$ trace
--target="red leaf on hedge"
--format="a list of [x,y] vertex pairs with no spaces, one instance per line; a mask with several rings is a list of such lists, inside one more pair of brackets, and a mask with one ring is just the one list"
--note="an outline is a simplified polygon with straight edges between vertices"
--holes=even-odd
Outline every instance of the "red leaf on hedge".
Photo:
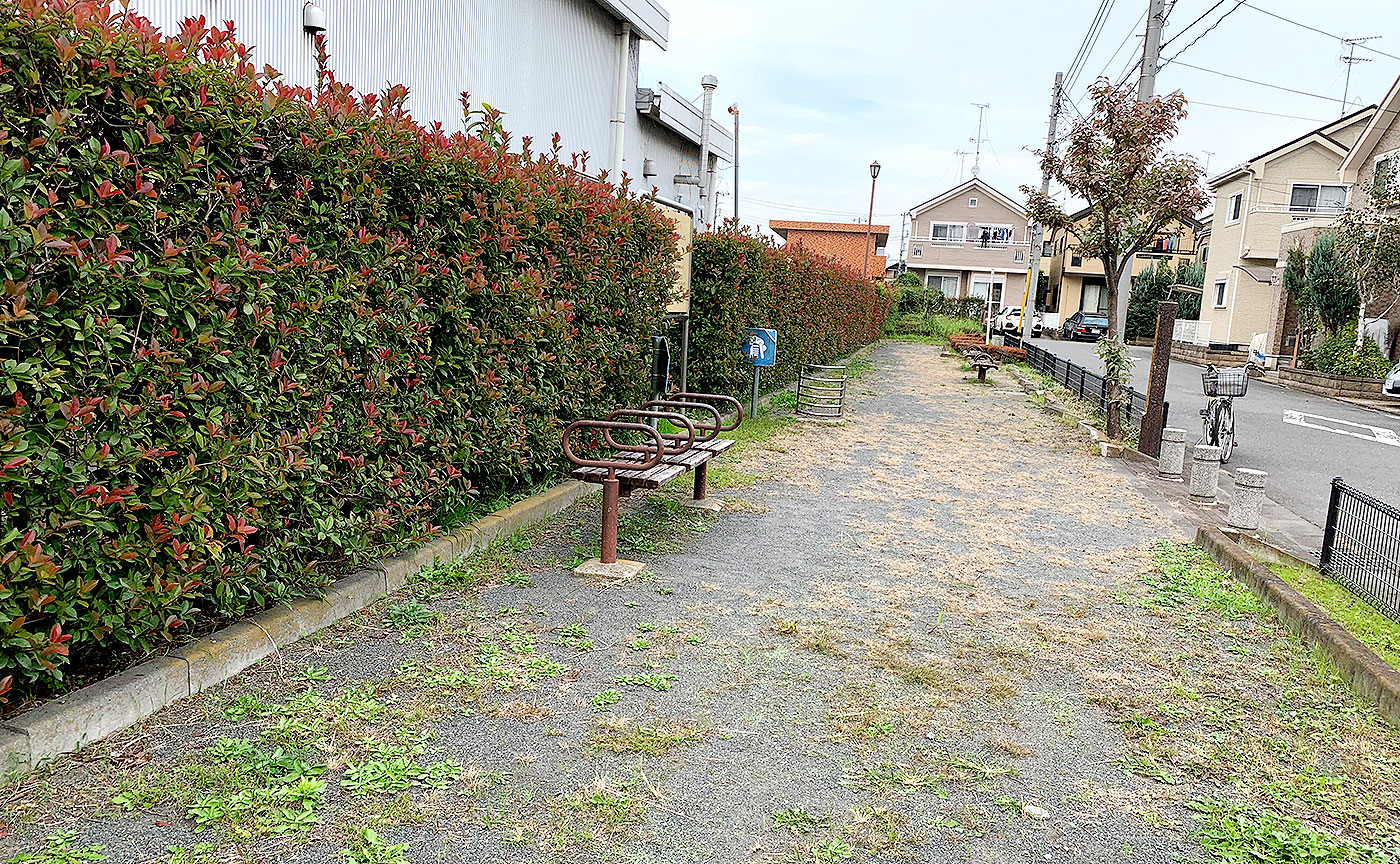
[[3,469],[11,469],[16,468],[28,462],[29,461],[28,457],[20,456],[22,457],[17,457],[8,461],[3,465]]
[[146,128],[146,137],[148,145],[162,144],[165,140],[164,136],[160,134],[154,122],[152,121],[147,121]]

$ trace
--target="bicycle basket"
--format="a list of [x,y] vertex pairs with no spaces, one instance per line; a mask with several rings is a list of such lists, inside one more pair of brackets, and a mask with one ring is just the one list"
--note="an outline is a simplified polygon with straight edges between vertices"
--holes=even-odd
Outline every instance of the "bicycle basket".
[[1209,397],[1238,397],[1246,395],[1249,378],[1247,369],[1223,369],[1203,374],[1203,385],[1205,395]]

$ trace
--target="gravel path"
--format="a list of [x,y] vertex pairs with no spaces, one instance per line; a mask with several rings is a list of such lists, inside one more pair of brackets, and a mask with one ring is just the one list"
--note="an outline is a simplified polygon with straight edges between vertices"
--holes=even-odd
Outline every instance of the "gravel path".
[[843,425],[794,424],[744,452],[718,479],[753,482],[719,491],[732,505],[719,517],[682,510],[670,493],[624,504],[623,552],[651,566],[640,581],[602,585],[575,578],[568,566],[597,542],[595,498],[484,555],[429,571],[403,595],[275,656],[233,681],[4,791],[0,857],[61,850],[25,860],[55,864],[79,849],[120,862],[513,861],[743,862],[860,861],[1208,861],[1261,827],[1342,851],[1331,857],[1266,859],[1385,861],[1395,850],[1400,738],[1238,588],[1183,547],[1190,522],[1136,478],[1091,455],[1076,430],[1040,413],[1007,384],[979,387],[929,345],[882,345]]

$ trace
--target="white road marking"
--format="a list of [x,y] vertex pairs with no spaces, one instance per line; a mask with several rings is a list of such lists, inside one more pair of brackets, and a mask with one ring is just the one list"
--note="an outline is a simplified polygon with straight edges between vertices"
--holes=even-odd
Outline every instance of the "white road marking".
[[[1372,426],[1339,419],[1290,410],[1285,410],[1283,416],[1283,422],[1290,424],[1333,433],[1400,448],[1400,434],[1388,428]],[[1351,429],[1337,428],[1333,425],[1323,425],[1323,423],[1340,425]],[[1365,431],[1352,431],[1352,429]]]

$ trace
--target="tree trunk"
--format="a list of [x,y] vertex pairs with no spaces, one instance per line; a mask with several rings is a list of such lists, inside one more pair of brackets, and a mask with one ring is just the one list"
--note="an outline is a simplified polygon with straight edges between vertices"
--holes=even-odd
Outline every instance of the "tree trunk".
[[1355,349],[1358,354],[1361,351],[1364,343],[1365,335],[1366,309],[1367,305],[1364,299],[1360,303],[1358,314],[1358,318]]

